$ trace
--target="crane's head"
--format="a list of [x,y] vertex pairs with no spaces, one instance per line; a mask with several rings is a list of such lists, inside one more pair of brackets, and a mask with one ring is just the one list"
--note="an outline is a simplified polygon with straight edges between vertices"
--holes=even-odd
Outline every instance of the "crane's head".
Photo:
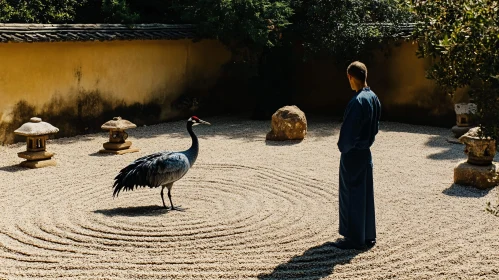
[[200,119],[196,116],[192,116],[192,117],[188,119],[188,122],[192,123],[193,127],[195,125],[203,124],[212,125],[208,122],[204,121]]

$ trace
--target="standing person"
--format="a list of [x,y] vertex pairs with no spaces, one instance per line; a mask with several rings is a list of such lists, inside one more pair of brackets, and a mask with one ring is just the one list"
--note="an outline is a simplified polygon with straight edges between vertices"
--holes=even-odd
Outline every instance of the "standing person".
[[338,143],[338,147],[341,153],[339,180],[339,232],[345,238],[334,243],[335,247],[342,249],[362,249],[374,246],[376,242],[375,215],[373,184],[373,166],[370,148],[373,143],[378,132],[381,107],[380,101],[374,92],[367,86],[367,67],[362,63],[357,61],[350,64],[347,69],[347,75],[351,87],[355,92],[346,109]]

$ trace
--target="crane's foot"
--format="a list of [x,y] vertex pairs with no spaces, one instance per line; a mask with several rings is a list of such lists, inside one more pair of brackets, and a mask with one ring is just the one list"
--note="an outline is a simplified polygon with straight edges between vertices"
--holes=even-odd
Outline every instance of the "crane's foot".
[[174,211],[178,211],[182,212],[185,211],[185,208],[183,208],[180,206],[173,206],[169,208],[169,210]]

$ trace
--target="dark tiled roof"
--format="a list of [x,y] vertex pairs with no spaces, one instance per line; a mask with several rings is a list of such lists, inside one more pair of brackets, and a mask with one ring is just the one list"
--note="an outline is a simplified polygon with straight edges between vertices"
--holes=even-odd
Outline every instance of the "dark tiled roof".
[[[100,41],[123,40],[158,40],[191,39],[196,36],[195,26],[186,24],[140,24],[134,25],[112,24],[4,24],[0,23],[0,43],[15,42],[52,42],[75,41]],[[408,37],[414,29],[415,24],[403,24],[396,27],[394,37]]]
[[143,24],[133,25],[111,24],[0,24],[0,43],[15,42],[51,42],[74,41],[100,41],[123,40],[158,40],[165,39],[169,40],[178,39],[191,39],[195,37],[195,26],[184,24],[180,25],[170,24]]

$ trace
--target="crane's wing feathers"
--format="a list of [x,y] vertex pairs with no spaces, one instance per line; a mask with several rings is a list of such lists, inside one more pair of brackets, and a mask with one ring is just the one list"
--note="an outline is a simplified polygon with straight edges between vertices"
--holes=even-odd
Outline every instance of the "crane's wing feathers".
[[150,171],[154,173],[164,174],[165,173],[173,173],[177,172],[186,168],[186,162],[188,165],[188,158],[182,153],[175,152],[166,154],[162,156],[158,157],[153,160],[149,162],[151,167]]
[[178,180],[183,177],[190,167],[189,161],[186,155],[180,152],[159,152],[139,158],[126,167],[121,170],[115,178],[113,196],[117,196],[121,190],[125,191],[132,190],[136,187],[144,187],[142,186],[156,187],[177,181]]

